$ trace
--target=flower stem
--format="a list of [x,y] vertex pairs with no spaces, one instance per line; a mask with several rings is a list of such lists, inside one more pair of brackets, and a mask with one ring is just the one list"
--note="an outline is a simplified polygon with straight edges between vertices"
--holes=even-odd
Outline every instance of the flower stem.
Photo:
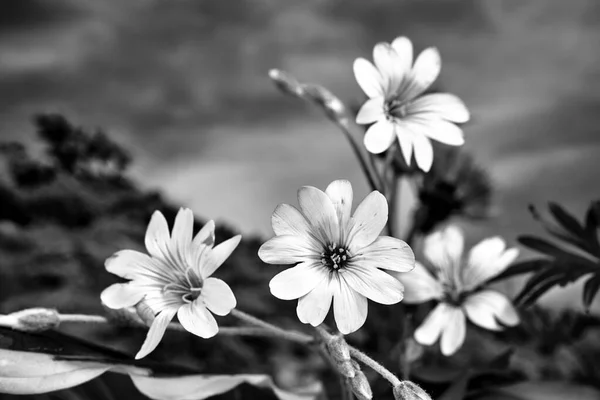
[[369,164],[366,160],[364,154],[349,129],[348,125],[346,121],[335,120],[336,125],[340,128],[348,140],[356,156],[372,190],[378,190],[384,193],[384,188],[381,180],[372,162]]
[[273,333],[273,335],[284,338],[288,340],[306,344],[310,343],[314,341],[313,337],[299,332],[289,331],[283,329],[255,317],[239,310],[233,309],[231,311],[231,315],[237,318],[250,324],[255,326],[260,327]]
[[[400,384],[400,380],[391,372],[383,366],[359,350],[352,346],[348,345],[350,356],[368,366],[383,377],[385,379],[394,387]],[[334,336],[321,327],[316,327],[316,330],[321,337],[325,343],[333,338]]]
[[400,384],[400,380],[391,372],[383,366],[376,361],[366,355],[359,350],[351,346],[349,346],[350,353],[352,357],[359,361],[368,366],[383,377],[385,379],[394,387]]

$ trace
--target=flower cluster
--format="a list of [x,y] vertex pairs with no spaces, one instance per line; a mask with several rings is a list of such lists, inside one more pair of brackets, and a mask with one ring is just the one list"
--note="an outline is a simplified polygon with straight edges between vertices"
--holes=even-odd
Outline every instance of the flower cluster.
[[441,337],[441,352],[445,355],[451,355],[459,349],[464,341],[466,333],[466,319],[483,328],[495,331],[502,330],[506,326],[513,326],[519,324],[519,316],[509,300],[502,294],[494,290],[481,288],[487,281],[503,272],[514,260],[518,255],[518,249],[514,248],[507,249],[504,241],[498,237],[485,239],[471,249],[466,259],[463,260],[464,237],[461,231],[452,225],[428,236],[424,242],[424,255],[429,265],[429,269],[418,261],[414,270],[409,273],[396,274],[406,287],[404,302],[409,303],[421,303],[436,299],[439,303],[415,332],[415,338],[420,344],[431,345]]
[[463,102],[457,96],[447,93],[423,94],[437,78],[441,69],[441,58],[437,49],[432,47],[426,49],[418,56],[413,65],[413,45],[407,37],[398,37],[391,43],[380,43],[375,46],[373,52],[374,65],[366,59],[358,58],[354,63],[354,74],[359,85],[369,98],[359,111],[355,121],[360,124],[371,124],[364,137],[364,144],[368,151],[375,154],[384,152],[397,140],[407,164],[410,166],[413,152],[418,166],[425,171],[429,171],[433,162],[433,150],[430,139],[458,147],[464,143],[463,132],[456,124],[469,121],[469,113]]

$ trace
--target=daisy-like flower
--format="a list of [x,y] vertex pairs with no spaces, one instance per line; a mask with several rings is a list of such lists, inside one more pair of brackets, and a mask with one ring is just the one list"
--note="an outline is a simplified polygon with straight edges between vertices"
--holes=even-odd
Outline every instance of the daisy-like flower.
[[180,209],[177,216],[170,236],[167,222],[162,213],[156,211],[153,215],[146,231],[145,245],[149,255],[131,250],[123,250],[116,253],[106,261],[105,266],[108,271],[131,281],[126,283],[117,283],[105,289],[100,296],[102,301],[108,308],[117,309],[133,306],[142,301],[155,315],[145,341],[135,358],[142,358],[154,350],[162,338],[168,325],[176,314],[180,323],[187,331],[204,338],[209,338],[217,334],[218,330],[217,322],[211,313],[221,316],[227,315],[236,305],[236,298],[227,283],[211,276],[230,255],[239,243],[241,236],[236,236],[214,247],[214,221],[208,221],[192,240],[194,218],[191,209]]
[[518,249],[514,248],[506,249],[506,243],[499,237],[494,237],[483,240],[472,248],[464,261],[462,256],[464,241],[463,234],[458,228],[450,226],[443,230],[433,233],[425,239],[423,252],[434,273],[433,275],[423,264],[417,262],[414,271],[396,275],[406,286],[404,302],[409,303],[420,303],[436,299],[440,302],[415,331],[415,340],[424,345],[432,345],[441,337],[441,353],[447,356],[451,355],[459,349],[464,341],[466,333],[466,319],[483,328],[495,331],[503,330],[505,326],[516,326],[519,322],[519,316],[508,298],[497,291],[481,288],[483,284],[506,269],[518,255]]
[[345,180],[338,180],[331,183],[324,192],[312,186],[301,187],[298,192],[299,210],[289,204],[280,204],[275,210],[272,217],[272,226],[276,236],[263,244],[259,250],[259,256],[265,262],[271,264],[298,264],[274,276],[269,285],[271,292],[275,297],[285,300],[298,299],[297,314],[301,322],[317,326],[323,322],[333,302],[334,317],[339,331],[344,334],[354,332],[364,324],[367,316],[367,298],[382,304],[395,304],[402,300],[404,288],[400,281],[378,268],[401,272],[411,271],[414,266],[414,256],[412,250],[404,241],[388,236],[379,236],[387,221],[388,207],[385,197],[377,191],[370,193],[351,215],[353,196],[351,184]]
[[375,154],[383,153],[397,139],[406,162],[410,165],[413,151],[418,167],[427,172],[433,163],[433,150],[430,139],[450,145],[458,146],[464,144],[463,131],[454,123],[463,123],[468,121],[469,113],[465,105],[457,96],[446,93],[429,94],[421,96],[436,80],[441,70],[441,59],[438,50],[433,47],[425,49],[417,58],[413,66],[413,45],[407,37],[398,37],[391,44],[382,42],[376,45],[373,52],[374,65],[366,59],[358,58],[354,63],[354,72],[357,82],[369,99],[361,108],[355,120],[360,124],[373,124],[367,131],[364,138],[364,144],[368,151]]

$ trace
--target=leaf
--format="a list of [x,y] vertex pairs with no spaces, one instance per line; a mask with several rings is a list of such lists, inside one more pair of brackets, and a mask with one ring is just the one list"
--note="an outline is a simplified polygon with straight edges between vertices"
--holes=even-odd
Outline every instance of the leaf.
[[295,392],[286,391],[277,387],[268,375],[207,375],[194,373],[188,368],[142,360],[135,360],[130,356],[83,341],[58,332],[31,333],[15,331],[0,327],[0,393],[19,394],[39,394],[74,387],[97,377],[108,371],[129,375],[138,389],[147,396],[159,400],[200,400],[213,395],[223,393],[243,383],[271,390],[280,400],[311,400],[316,398],[322,390],[319,382]]
[[567,212],[563,207],[558,204],[550,201],[548,206],[551,213],[554,217],[564,229],[573,235],[578,238],[585,236],[585,232],[583,228],[576,218]]
[[597,293],[600,288],[600,274],[591,276],[585,283],[583,290],[583,301],[586,312],[589,312],[589,309]]
[[490,390],[473,398],[476,400],[564,400],[568,399],[587,400],[596,400],[600,399],[600,391],[592,387],[557,381],[553,382],[525,382]]
[[213,396],[224,393],[234,388],[243,383],[251,384],[251,385],[272,390],[279,399],[284,400],[301,400],[314,399],[321,391],[321,386],[317,384],[308,390],[307,393],[299,394],[284,391],[276,387],[271,378],[265,375],[227,375],[203,376],[199,375],[178,377],[150,377],[138,375],[132,375],[131,377],[135,386],[143,393],[152,399],[161,400],[201,400]]
[[524,306],[530,305],[534,302],[547,291],[557,284],[562,283],[567,275],[567,272],[554,268],[550,268],[537,273],[528,280],[522,290],[515,298],[515,303]]
[[551,265],[553,261],[548,259],[543,258],[539,259],[527,260],[514,264],[510,266],[500,274],[493,278],[486,283],[491,283],[514,276],[538,271],[538,270],[546,268]]
[[466,371],[446,389],[442,395],[438,397],[438,400],[463,400],[466,395],[467,386],[470,378],[470,372]]
[[555,258],[573,258],[581,260],[581,262],[585,263],[594,264],[590,261],[578,255],[571,253],[564,249],[544,239],[539,238],[534,236],[526,235],[518,237],[518,241],[523,245],[537,251]]
[[52,355],[29,352],[24,352],[0,349],[0,358],[2,367],[0,371],[0,392],[14,394],[35,394],[44,393],[76,386],[95,378],[110,369],[110,365],[100,363],[68,361],[56,361]]

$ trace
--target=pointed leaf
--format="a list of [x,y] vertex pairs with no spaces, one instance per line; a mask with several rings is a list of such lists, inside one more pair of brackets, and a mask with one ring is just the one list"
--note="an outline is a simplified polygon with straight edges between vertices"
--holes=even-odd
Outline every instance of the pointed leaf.
[[532,272],[535,272],[541,269],[549,267],[553,262],[552,260],[541,258],[543,259],[539,259],[527,260],[514,264],[510,266],[504,271],[500,274],[488,281],[487,283],[490,283],[502,280],[511,277]]
[[594,270],[598,265],[591,260],[580,255],[568,251],[544,239],[528,235],[524,235],[517,238],[518,241],[525,246],[542,253],[555,258],[572,264],[576,264],[579,268],[588,268]]
[[131,375],[134,384],[140,391],[151,399],[162,400],[200,400],[230,391],[242,383],[246,383],[255,386],[272,390],[280,400],[309,400],[314,399],[321,393],[322,389],[320,385],[314,385],[304,393],[294,393],[282,390],[275,386],[271,378],[265,375],[250,375],[194,375],[178,377],[152,377],[137,375]]
[[546,292],[554,286],[562,283],[567,275],[565,271],[553,267],[551,268],[540,271],[530,278],[515,299],[515,303],[522,306],[526,306],[530,305],[534,302]]
[[600,274],[596,274],[598,275],[594,275],[585,282],[583,290],[583,301],[586,312],[589,312],[589,309],[597,293],[600,288]]
[[554,217],[565,230],[569,232],[576,237],[584,237],[584,230],[580,223],[577,220],[577,219],[567,212],[563,207],[558,204],[550,201],[548,206],[551,213]]

